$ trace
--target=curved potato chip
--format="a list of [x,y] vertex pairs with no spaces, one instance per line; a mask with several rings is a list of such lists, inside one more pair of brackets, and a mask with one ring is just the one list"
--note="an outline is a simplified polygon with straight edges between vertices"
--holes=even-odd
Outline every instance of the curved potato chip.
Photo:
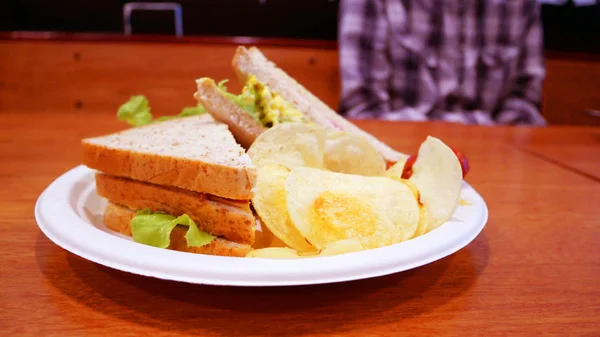
[[318,247],[326,247],[333,242],[349,238],[370,237],[371,241],[384,242],[391,244],[383,237],[386,233],[393,231],[393,225],[386,216],[379,214],[373,209],[369,203],[346,192],[337,192],[325,191],[318,194],[314,200],[309,219],[312,231],[317,231],[307,236],[307,240]]
[[415,233],[412,238],[414,238],[426,233],[429,225],[429,220],[427,210],[422,203],[420,193],[416,185],[410,181],[405,179],[400,179],[401,182],[408,186],[413,194],[419,205],[419,209],[420,213],[419,222]]
[[397,243],[412,237],[417,229],[419,217],[418,203],[409,188],[403,183],[383,177],[369,177],[337,173],[302,167],[295,167],[286,178],[285,186],[288,212],[293,224],[304,237],[316,248],[323,249],[333,242],[346,239],[358,239],[364,248],[374,248]]
[[320,252],[302,253],[287,247],[272,247],[253,250],[246,255],[246,257],[278,259],[285,259],[304,258],[326,256],[330,256],[361,251],[363,248],[359,241],[355,239],[348,239],[334,242],[328,245]]
[[368,140],[358,135],[340,131],[333,130],[327,132],[326,139],[324,157],[324,165],[329,171],[367,176],[384,176],[386,169],[386,164],[384,159]]
[[462,169],[460,163],[452,150],[439,139],[430,136],[421,144],[417,158],[413,166],[413,171],[412,175],[408,180],[416,185],[420,193],[421,201],[427,210],[429,221],[428,231],[435,229],[450,219],[457,205],[462,185]]
[[399,180],[401,179],[404,168],[405,165],[408,158],[408,156],[400,158],[396,163],[395,163],[385,172],[385,176],[394,179]]
[[317,256],[327,256],[338,255],[348,253],[356,252],[364,250],[363,246],[358,239],[346,239],[331,243],[324,248]]
[[254,249],[258,249],[272,247],[287,247],[287,245],[273,234],[265,224],[257,218],[258,225],[255,232],[255,240],[251,247]]
[[301,258],[296,251],[290,248],[284,247],[272,247],[270,248],[265,248],[253,250],[248,253],[246,257],[260,258],[279,259],[286,259]]
[[268,228],[275,236],[291,248],[304,252],[316,251],[304,238],[298,231],[289,218],[286,201],[285,182],[290,170],[284,166],[280,165],[266,165],[258,169],[257,176],[257,180],[254,189],[254,195],[252,199],[252,203],[258,215],[261,220],[261,224]]
[[423,205],[419,203],[419,207],[420,215],[418,224],[417,229],[414,234],[412,238],[415,238],[424,234],[428,231],[429,225],[429,217],[427,212],[427,208]]
[[325,144],[325,132],[322,128],[312,125],[300,123],[283,123],[275,126],[262,133],[254,142],[250,147],[247,152],[256,167],[274,164],[280,164],[288,167],[299,166],[304,166],[318,168],[323,168],[323,155]]

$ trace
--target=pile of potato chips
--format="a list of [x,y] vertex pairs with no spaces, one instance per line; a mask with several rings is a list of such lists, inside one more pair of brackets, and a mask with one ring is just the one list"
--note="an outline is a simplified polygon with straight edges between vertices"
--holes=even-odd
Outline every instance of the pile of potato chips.
[[248,257],[273,258],[293,258],[342,254],[391,245],[414,238],[438,227],[450,218],[458,202],[463,177],[460,163],[452,150],[438,139],[429,136],[421,146],[409,179],[400,179],[406,159],[395,164],[386,171],[386,162],[367,140],[357,135],[339,131],[326,130],[313,125],[297,123],[283,123],[272,128],[260,135],[247,152],[259,170],[252,203],[262,225],[257,234],[256,249],[249,253]]

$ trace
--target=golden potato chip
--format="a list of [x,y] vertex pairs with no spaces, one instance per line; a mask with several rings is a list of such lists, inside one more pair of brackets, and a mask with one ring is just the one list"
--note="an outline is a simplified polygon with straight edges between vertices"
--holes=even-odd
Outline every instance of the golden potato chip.
[[427,208],[422,204],[419,204],[419,209],[420,213],[419,222],[416,230],[412,238],[415,238],[424,234],[428,231],[429,223],[429,217],[427,212]]
[[287,245],[273,234],[269,229],[262,221],[258,221],[258,225],[255,232],[255,240],[251,247],[254,249],[258,249],[272,247],[287,247]]
[[419,209],[420,213],[419,222],[415,233],[412,238],[414,238],[426,233],[429,225],[429,220],[426,208],[424,206],[421,201],[420,193],[418,189],[415,184],[408,180],[404,179],[400,179],[401,182],[408,186],[413,194],[419,205]]
[[[317,195],[310,211],[311,234],[306,238],[317,247],[325,247],[333,242],[350,238],[368,237],[372,238],[393,230],[393,225],[389,219],[384,215],[380,214],[368,203],[346,192],[339,192],[324,191]],[[387,238],[382,237],[378,237],[374,242],[383,242]],[[391,244],[391,241],[384,245]]]
[[406,185],[411,191],[411,193],[412,193],[419,204],[421,203],[421,199],[420,192],[418,188],[414,183],[409,180],[405,179],[395,179]]
[[420,198],[427,211],[429,219],[428,231],[435,229],[450,219],[457,205],[462,185],[462,171],[460,163],[452,150],[438,139],[430,136],[421,144],[417,158],[413,166],[413,171],[412,175],[408,180],[416,185],[420,193]]
[[385,174],[386,177],[398,180],[401,179],[404,167],[408,158],[408,156],[407,156],[400,158],[396,163],[389,168],[387,170]]
[[257,176],[257,180],[254,189],[254,195],[252,199],[252,203],[263,225],[279,239],[292,248],[303,252],[316,251],[304,238],[298,231],[289,218],[286,201],[285,182],[290,170],[284,166],[280,165],[266,165],[258,169]]
[[359,241],[355,239],[348,239],[334,242],[328,245],[322,250],[319,252],[302,253],[287,247],[272,247],[253,250],[246,255],[246,257],[278,259],[284,259],[305,258],[325,256],[330,256],[361,251],[363,248]]
[[297,167],[292,169],[286,180],[285,187],[288,211],[293,224],[304,237],[316,248],[323,249],[329,244],[343,239],[357,239],[365,249],[380,247],[400,242],[412,237],[417,229],[419,217],[418,203],[409,188],[403,183],[383,177],[370,177],[338,173],[302,167]]
[[288,167],[299,166],[304,166],[318,168],[323,168],[323,156],[325,144],[325,132],[322,128],[312,125],[300,123],[283,123],[275,126],[262,133],[254,142],[248,150],[248,154],[256,167],[273,164],[280,164]]
[[324,157],[324,164],[326,169],[335,172],[368,176],[383,176],[385,172],[386,164],[384,159],[368,140],[361,136],[342,131],[331,130],[327,132],[326,139]]
[[[415,184],[408,180],[400,178],[402,173],[403,168],[406,161],[406,157],[393,166],[386,172],[386,176],[401,182],[407,185],[410,189],[413,194],[419,205],[419,211],[420,215],[418,224],[417,229],[414,234],[412,238],[415,238],[426,233],[429,225],[429,220],[427,210],[424,206],[421,201],[420,193],[418,189]],[[400,167],[400,170],[398,171],[397,167]]]
[[364,249],[359,240],[355,239],[346,239],[331,243],[324,248],[317,256],[329,256],[355,252],[361,251]]
[[248,253],[246,257],[260,258],[277,259],[287,259],[300,258],[297,251],[290,248],[284,247],[273,247],[269,248],[265,248],[253,250]]

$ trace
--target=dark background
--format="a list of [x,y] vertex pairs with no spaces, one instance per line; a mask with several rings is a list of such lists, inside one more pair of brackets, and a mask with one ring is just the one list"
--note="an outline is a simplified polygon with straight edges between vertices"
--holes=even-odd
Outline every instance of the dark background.
[[[182,0],[177,2],[183,6],[184,35],[225,36],[248,36],[332,40],[336,40],[338,0],[267,0],[262,3],[258,0]],[[114,0],[0,0],[0,31],[53,31],[76,32],[123,33],[122,6],[129,1]],[[563,5],[542,5],[542,15],[544,24],[546,47],[550,50],[600,53],[600,5],[577,7],[570,3]],[[172,12],[138,12],[132,13],[133,33],[162,34],[174,34],[174,22]]]

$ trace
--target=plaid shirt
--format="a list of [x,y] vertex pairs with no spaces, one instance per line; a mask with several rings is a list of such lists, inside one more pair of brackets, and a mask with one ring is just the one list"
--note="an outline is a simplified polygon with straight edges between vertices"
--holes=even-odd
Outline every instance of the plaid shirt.
[[545,121],[540,113],[542,84],[544,76],[543,41],[538,0],[343,0],[340,7],[339,45],[342,86],[341,113],[354,118],[378,118],[390,120],[438,120],[474,124],[529,124],[544,125]]

